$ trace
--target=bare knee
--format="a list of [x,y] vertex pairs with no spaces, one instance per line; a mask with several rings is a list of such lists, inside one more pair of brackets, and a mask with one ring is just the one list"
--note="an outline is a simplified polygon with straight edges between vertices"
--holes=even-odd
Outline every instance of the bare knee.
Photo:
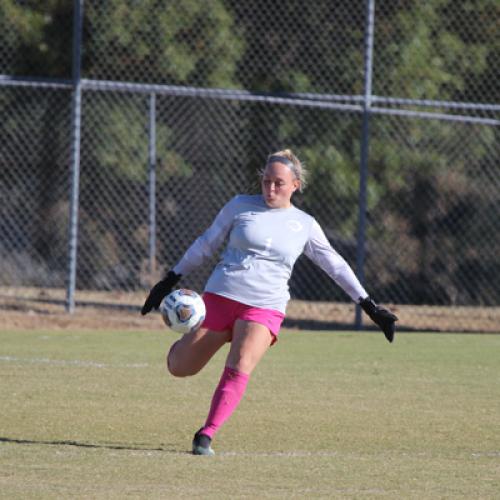
[[241,372],[248,374],[251,374],[256,367],[262,357],[260,353],[256,352],[252,349],[247,348],[247,349],[234,350],[230,352],[226,361],[226,365]]
[[231,347],[226,363],[229,367],[250,375],[270,346],[272,338],[269,330],[264,326],[257,323],[238,320],[235,325]]
[[166,358],[166,362],[167,368],[170,374],[176,377],[185,377],[195,375],[200,370],[194,370],[190,367],[184,362],[183,362],[178,353],[176,355],[176,346],[179,341],[176,341],[171,347],[168,353]]
[[166,357],[166,361],[167,369],[171,375],[178,377],[182,377],[183,376],[178,362],[177,357],[174,352],[177,345],[179,341],[176,341],[171,347]]
[[247,374],[251,374],[251,373],[256,366],[259,361],[253,355],[245,353],[242,355],[233,357],[226,362],[227,366],[234,369]]
[[186,369],[183,365],[179,364],[174,361],[172,362],[168,356],[167,359],[167,368],[170,374],[176,377],[186,377],[191,376],[196,374],[200,370],[194,370]]

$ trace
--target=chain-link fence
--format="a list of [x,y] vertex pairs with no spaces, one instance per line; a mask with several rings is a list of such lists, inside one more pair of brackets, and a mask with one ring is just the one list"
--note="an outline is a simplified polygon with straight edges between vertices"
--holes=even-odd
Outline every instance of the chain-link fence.
[[[27,297],[63,299],[69,308],[86,300],[110,302],[110,292],[120,292],[128,305],[139,306],[149,286],[182,256],[188,245],[206,228],[222,205],[238,192],[258,192],[257,172],[270,152],[290,146],[310,168],[310,186],[295,202],[318,219],[331,242],[364,280],[367,290],[380,302],[390,303],[400,316],[402,328],[500,332],[500,169],[499,113],[500,7],[495,1],[402,1],[376,4],[372,1],[283,2],[218,0],[211,2],[132,1],[40,2],[0,0],[0,265],[0,294],[20,301]],[[343,292],[304,257],[299,258],[292,279],[288,324],[325,327],[354,325],[354,307]],[[185,286],[201,289],[212,267],[208,265],[182,281]]]

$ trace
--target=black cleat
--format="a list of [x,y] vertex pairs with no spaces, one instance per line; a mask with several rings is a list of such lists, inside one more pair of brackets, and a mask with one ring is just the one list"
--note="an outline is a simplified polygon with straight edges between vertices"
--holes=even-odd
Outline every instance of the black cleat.
[[214,450],[211,447],[211,443],[212,439],[208,436],[199,432],[203,429],[200,429],[194,436],[192,444],[192,453],[195,455],[202,455],[211,456],[215,454]]

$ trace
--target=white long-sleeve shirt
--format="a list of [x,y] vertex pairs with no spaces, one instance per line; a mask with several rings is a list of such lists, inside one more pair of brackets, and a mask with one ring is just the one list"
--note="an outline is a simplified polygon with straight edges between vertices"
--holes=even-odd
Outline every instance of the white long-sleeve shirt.
[[322,269],[356,302],[368,295],[347,263],[331,246],[323,231],[315,219],[303,211],[293,206],[286,208],[269,208],[261,195],[237,195],[223,207],[210,226],[191,246],[173,269],[176,273],[185,275],[213,256],[213,255],[229,235],[228,243],[219,261],[208,280],[205,291],[221,295],[251,306],[276,310],[285,313],[286,306],[290,298],[288,283],[296,260],[303,253]]

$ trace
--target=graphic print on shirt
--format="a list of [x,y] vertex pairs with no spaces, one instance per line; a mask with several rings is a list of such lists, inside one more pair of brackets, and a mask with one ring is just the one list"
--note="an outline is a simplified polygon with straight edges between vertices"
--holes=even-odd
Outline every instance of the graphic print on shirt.
[[294,232],[300,232],[303,228],[303,226],[301,222],[300,221],[291,219],[286,222],[287,227]]

